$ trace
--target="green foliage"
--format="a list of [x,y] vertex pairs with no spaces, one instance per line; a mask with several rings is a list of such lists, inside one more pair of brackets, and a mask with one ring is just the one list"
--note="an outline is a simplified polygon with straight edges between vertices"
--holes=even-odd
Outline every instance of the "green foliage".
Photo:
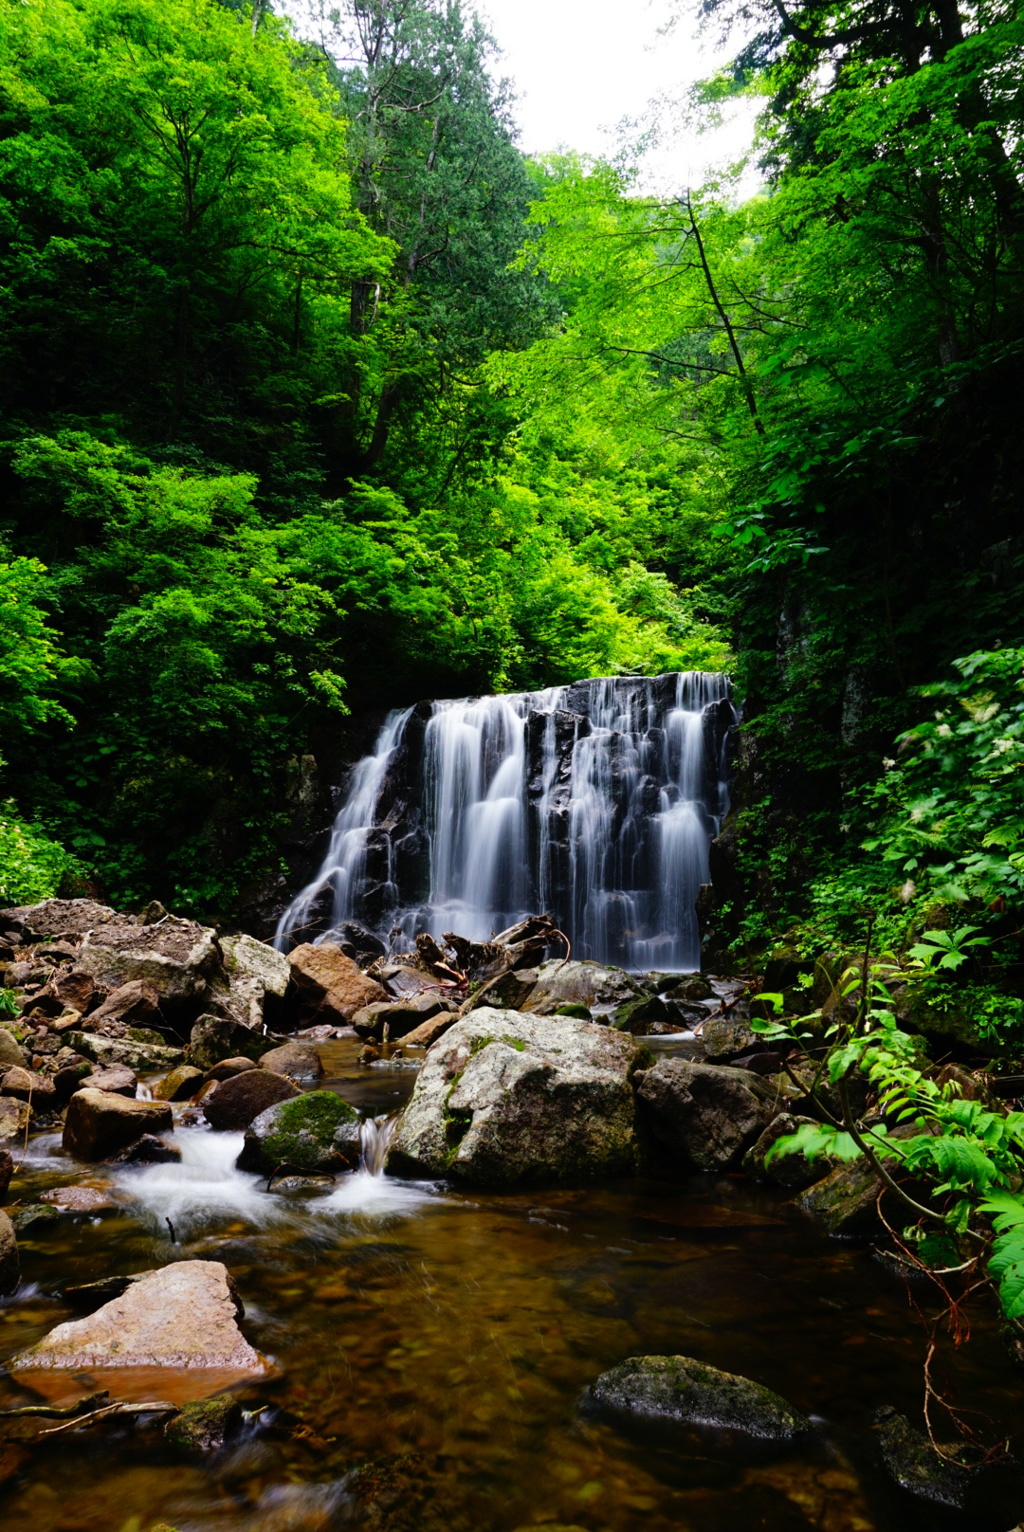
[[0,803],[0,908],[35,903],[54,896],[79,875],[82,869],[79,861],[39,827],[26,823],[17,813],[12,802]]

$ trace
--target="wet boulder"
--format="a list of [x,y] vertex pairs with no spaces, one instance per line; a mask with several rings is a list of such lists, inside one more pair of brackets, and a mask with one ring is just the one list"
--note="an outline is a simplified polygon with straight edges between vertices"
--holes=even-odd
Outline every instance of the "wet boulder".
[[387,1001],[389,997],[381,985],[363,973],[352,959],[346,956],[339,947],[326,943],[320,945],[304,944],[297,947],[288,955],[291,977],[305,1010],[315,1015],[318,1020],[347,1024],[359,1009],[378,1001]]
[[251,1058],[254,1063],[266,1049],[267,1037],[263,1031],[254,1029],[237,1021],[233,1018],[210,1014],[201,1015],[192,1028],[188,1050],[189,1061],[199,1069],[208,1070],[225,1060],[240,1057]]
[[236,1075],[218,1084],[211,1094],[203,1096],[203,1113],[210,1126],[219,1131],[241,1131],[270,1106],[299,1095],[297,1087],[283,1075],[260,1069]]
[[98,1188],[80,1185],[74,1185],[50,1189],[40,1194],[39,1201],[56,1208],[58,1212],[78,1214],[93,1214],[113,1209],[116,1205],[112,1198],[106,1193]]
[[92,975],[96,982],[111,990],[134,981],[153,986],[160,998],[161,1007],[166,1008],[198,1000],[204,992],[211,976],[220,965],[220,953],[215,932],[192,921],[167,915],[153,924],[141,925],[127,917],[105,922],[84,935],[77,959],[78,967]]
[[15,1291],[20,1281],[20,1267],[15,1230],[7,1214],[0,1210],[0,1296],[5,1296]]
[[688,1166],[705,1171],[721,1171],[738,1164],[744,1152],[760,1135],[776,1112],[775,1092],[757,1077],[745,1071],[673,1058],[660,1060],[655,1066],[636,1075],[638,1107],[654,1140]]
[[633,976],[618,968],[593,962],[572,960],[568,962],[552,959],[533,970],[521,970],[518,975],[519,982],[526,983],[528,975],[535,976],[527,994],[517,1002],[519,1010],[531,1014],[552,1015],[560,1005],[572,1004],[586,1006],[592,1013],[603,1012],[614,1016],[619,1009],[649,998],[648,990]]
[[562,1017],[553,1023],[548,1018],[486,1007],[468,1013],[431,1047],[406,1108],[399,1114],[385,1166],[390,1174],[451,1177],[473,1184],[497,1187],[548,1183],[632,1172],[636,1162],[635,1109],[631,1077],[645,1056],[633,1039],[607,1028]]
[[248,1343],[238,1326],[240,1311],[226,1268],[218,1261],[194,1260],[175,1263],[137,1278],[118,1296],[84,1318],[58,1324],[42,1341],[7,1364],[11,1371],[45,1393],[47,1389],[39,1373],[103,1373],[108,1369],[166,1369],[166,1377],[151,1385],[160,1397],[168,1398],[167,1387],[194,1398],[218,1391],[231,1382],[262,1378],[271,1371],[269,1362]]
[[971,1476],[967,1467],[955,1460],[956,1446],[950,1446],[948,1457],[939,1453],[925,1434],[913,1428],[907,1418],[891,1408],[878,1411],[876,1422],[882,1459],[887,1471],[900,1487],[920,1498],[933,1503],[958,1509],[963,1506]]
[[147,1133],[159,1133],[173,1127],[171,1108],[166,1102],[129,1100],[119,1095],[92,1089],[81,1089],[69,1100],[63,1135],[63,1150],[74,1158],[86,1162],[97,1162],[115,1154]]
[[727,1429],[755,1438],[782,1443],[794,1441],[811,1430],[808,1419],[772,1390],[756,1382],[684,1356],[646,1356],[632,1358],[601,1375],[587,1392],[586,1407],[596,1412]]
[[270,1174],[281,1168],[301,1172],[334,1172],[359,1168],[361,1153],[360,1119],[356,1110],[333,1092],[318,1090],[272,1105],[249,1125],[238,1163],[240,1169]]
[[53,1078],[41,1075],[35,1071],[15,1066],[4,1073],[0,1083],[0,1094],[18,1099],[29,1103],[34,1113],[52,1110],[57,1105],[57,1093]]
[[206,1071],[203,1077],[203,1083],[214,1081],[220,1082],[258,1067],[256,1061],[240,1056],[225,1059],[214,1065]]
[[168,1143],[152,1134],[147,1133],[113,1157],[111,1162],[122,1165],[148,1165],[180,1162],[182,1158],[181,1151],[174,1143]]
[[880,1183],[870,1165],[863,1158],[836,1166],[796,1198],[796,1205],[806,1212],[832,1236],[842,1238],[870,1237],[883,1232],[884,1228],[877,1207]]
[[701,1029],[700,1034],[706,1058],[709,1062],[725,1062],[756,1049],[768,1050],[769,1046],[760,1036],[751,1030],[749,1021],[727,1016],[710,1018]]
[[776,1154],[769,1159],[769,1154],[781,1138],[793,1133],[802,1125],[817,1126],[812,1119],[780,1113],[769,1124],[743,1157],[742,1168],[753,1180],[774,1185],[791,1192],[801,1191],[825,1178],[835,1167],[835,1161],[825,1157],[809,1161],[802,1153]]
[[272,1025],[278,1024],[273,1012],[282,1008],[290,977],[290,965],[284,954],[248,935],[220,937],[222,965],[213,972],[204,997],[204,1004],[210,1011],[220,1011],[251,1027],[261,1027],[268,1019]]
[[318,1050],[311,1042],[292,1041],[268,1051],[259,1057],[259,1068],[286,1077],[295,1082],[312,1082],[322,1078],[324,1071]]
[[156,1099],[165,1101],[174,1102],[190,1099],[204,1082],[205,1078],[203,1071],[194,1066],[185,1064],[178,1067],[153,1085],[153,1094]]
[[164,1427],[164,1436],[170,1445],[188,1452],[206,1455],[223,1450],[227,1440],[235,1434],[242,1421],[242,1411],[239,1402],[229,1395],[220,1395],[210,1399],[190,1401]]

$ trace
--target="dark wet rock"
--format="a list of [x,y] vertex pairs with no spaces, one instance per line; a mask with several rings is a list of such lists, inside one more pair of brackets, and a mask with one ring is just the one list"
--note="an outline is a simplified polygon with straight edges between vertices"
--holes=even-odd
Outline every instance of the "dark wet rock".
[[95,1067],[91,1061],[82,1060],[78,1062],[61,1065],[53,1075],[53,1079],[58,1101],[62,1106],[79,1087],[87,1076],[94,1072]]
[[810,1431],[809,1420],[771,1390],[758,1383],[683,1356],[648,1356],[633,1358],[601,1375],[587,1393],[586,1404],[592,1409],[620,1415],[658,1419],[732,1430],[763,1440],[789,1443]]
[[363,1007],[352,1016],[352,1025],[359,1036],[376,1040],[401,1039],[427,1021],[449,1009],[448,1001],[435,989],[394,1001],[379,1001]]
[[756,1076],[740,1070],[672,1058],[663,1060],[636,1075],[638,1104],[648,1128],[658,1144],[680,1156],[684,1162],[704,1171],[723,1170],[738,1164],[745,1150],[759,1137],[776,1111],[775,1093]]
[[266,1049],[267,1039],[265,1033],[253,1029],[229,1017],[207,1014],[200,1016],[192,1028],[188,1051],[189,1061],[200,1069],[208,1070],[222,1061],[242,1056],[256,1060]]
[[114,909],[89,899],[51,899],[32,906],[18,907],[0,911],[0,923],[18,933],[24,942],[51,938],[68,938],[81,937],[88,931],[107,923],[123,920]]
[[316,1174],[310,1173],[299,1175],[282,1174],[278,1175],[271,1173],[271,1179],[268,1188],[276,1194],[306,1197],[310,1195],[319,1195],[328,1193],[336,1184],[336,1176],[328,1171]]
[[20,1266],[15,1229],[8,1215],[0,1210],[0,1295],[7,1295],[15,1291],[20,1281]]
[[238,1164],[242,1169],[270,1174],[284,1168],[304,1172],[320,1171],[331,1172],[357,1168],[360,1162],[360,1124],[357,1111],[333,1092],[320,1090],[311,1092],[269,1107],[249,1125]]
[[290,967],[286,956],[249,935],[220,937],[222,963],[213,973],[204,997],[204,1004],[210,1011],[219,1011],[251,1027],[260,1027],[267,1021],[276,1025],[275,1012],[281,1010],[290,980]]
[[[676,1008],[657,996],[643,995],[617,1007],[612,1013],[611,1022],[616,1028],[640,1036],[682,1030],[683,1023]],[[564,1008],[559,1008],[559,1012],[564,1014]]]
[[0,1202],[6,1200],[14,1170],[14,1162],[13,1157],[8,1150],[0,1150]]
[[585,1005],[592,1011],[599,1008],[617,1014],[620,1008],[648,997],[648,991],[635,977],[616,967],[593,962],[573,960],[567,963],[552,959],[536,968],[536,981],[527,997],[519,1006],[522,1011],[533,1014],[553,1014],[557,1006],[569,1003]]
[[252,1059],[239,1056],[222,1060],[207,1070],[204,1076],[204,1084],[213,1081],[219,1082],[258,1067],[257,1063]]
[[6,1071],[0,1081],[0,1094],[30,1103],[34,1111],[45,1111],[53,1109],[58,1099],[53,1078],[16,1066]]
[[284,1076],[295,1082],[312,1082],[322,1078],[324,1071],[319,1053],[315,1045],[307,1042],[292,1041],[268,1051],[260,1056],[259,1067]]
[[89,1016],[88,1030],[107,1033],[111,1035],[123,1035],[131,1027],[148,1026],[160,1019],[160,995],[155,985],[148,981],[134,980],[116,987],[107,997]]
[[285,1076],[261,1069],[257,1069],[236,1075],[218,1084],[216,1090],[203,1099],[203,1114],[212,1127],[219,1131],[240,1131],[246,1128],[269,1107],[299,1094],[297,1087]]
[[147,1133],[112,1158],[112,1163],[127,1165],[145,1165],[180,1162],[182,1156],[179,1148],[173,1144],[169,1144],[152,1134]]
[[660,991],[665,999],[685,1004],[694,1004],[714,998],[714,991],[710,983],[701,975],[693,974],[679,980],[669,988]]
[[[955,1508],[962,1508],[970,1480],[969,1471],[963,1464],[937,1452],[925,1434],[914,1429],[906,1418],[890,1407],[878,1412],[876,1420],[882,1459],[887,1470],[898,1485],[916,1496],[934,1503]],[[953,1456],[957,1449],[952,1446],[946,1450]]]
[[96,981],[111,990],[134,981],[152,985],[159,995],[161,1008],[197,1000],[201,997],[213,973],[220,965],[220,953],[215,933],[210,929],[176,916],[167,916],[155,924],[140,926],[125,916],[86,932],[78,956],[78,968],[92,974]]
[[36,1202],[20,1208],[11,1214],[11,1222],[19,1235],[29,1233],[31,1237],[38,1237],[42,1232],[46,1225],[59,1222],[61,1215],[56,1208],[46,1204]]
[[442,1011],[403,1035],[402,1041],[404,1047],[429,1047],[448,1031],[459,1019],[457,1013]]
[[5,1026],[0,1026],[0,1069],[5,1070],[16,1066],[25,1067],[28,1062],[27,1056],[10,1031]]
[[206,1455],[222,1451],[229,1437],[236,1431],[241,1422],[241,1406],[230,1396],[219,1395],[211,1399],[193,1401],[185,1405],[178,1414],[167,1423],[164,1429],[165,1439],[173,1446],[191,1453]]
[[0,1097],[0,1143],[23,1139],[31,1119],[31,1112],[27,1103],[12,1097]]
[[163,1102],[128,1100],[121,1096],[93,1089],[81,1089],[69,1101],[63,1136],[64,1152],[81,1161],[95,1162],[113,1155],[147,1133],[157,1133],[171,1128],[173,1123],[170,1106]]
[[864,1159],[860,1159],[836,1167],[796,1198],[796,1205],[809,1214],[831,1235],[838,1237],[869,1237],[884,1231],[877,1207],[880,1184],[874,1172]]
[[334,1023],[348,1023],[358,1010],[377,1001],[387,1001],[389,997],[381,985],[363,973],[352,959],[346,956],[338,947],[325,943],[321,945],[305,944],[295,948],[289,955],[292,981],[305,1008],[316,1020]]
[[700,1034],[704,1047],[706,1059],[710,1062],[731,1060],[758,1047],[762,1040],[751,1029],[748,1021],[726,1016],[710,1019],[702,1026]]
[[66,1036],[71,1046],[84,1056],[103,1068],[119,1065],[135,1070],[169,1069],[182,1061],[183,1049],[168,1045],[137,1041],[130,1037],[114,1038],[97,1035],[87,1032],[70,1031]]
[[766,1163],[769,1152],[781,1138],[796,1131],[802,1124],[817,1126],[812,1119],[782,1113],[775,1117],[745,1155],[742,1162],[742,1169],[755,1181],[772,1184],[791,1192],[800,1191],[824,1179],[835,1167],[834,1161],[824,1157],[810,1161],[801,1153],[776,1155]]
[[55,1188],[40,1194],[39,1201],[56,1208],[59,1212],[91,1214],[112,1209],[117,1206],[108,1194],[96,1188],[79,1185]]
[[137,1095],[138,1079],[134,1071],[123,1065],[112,1065],[95,1070],[81,1080],[82,1087],[104,1091],[133,1099]]
[[443,1466],[420,1454],[402,1453],[378,1458],[359,1465],[344,1478],[343,1485],[346,1497],[356,1506],[357,1524],[362,1532],[433,1532],[452,1523],[443,1511],[437,1511],[438,1486],[444,1475]]
[[118,1297],[86,1317],[57,1325],[42,1341],[6,1364],[15,1375],[40,1369],[78,1372],[109,1368],[168,1368],[180,1373],[194,1397],[204,1394],[203,1372],[221,1379],[225,1373],[256,1379],[266,1375],[270,1365],[246,1340],[237,1325],[238,1305],[226,1268],[217,1261],[191,1260],[172,1264],[135,1281]]
[[399,1116],[390,1145],[386,1169],[393,1174],[427,1176],[448,1175],[470,1183],[494,1187],[533,1184],[631,1172],[636,1162],[632,1076],[645,1055],[633,1039],[608,1027],[484,1007],[470,1012],[430,1048],[408,1104]]
[[182,1064],[152,1086],[155,1099],[174,1102],[188,1099],[195,1095],[205,1078],[203,1071],[192,1065]]

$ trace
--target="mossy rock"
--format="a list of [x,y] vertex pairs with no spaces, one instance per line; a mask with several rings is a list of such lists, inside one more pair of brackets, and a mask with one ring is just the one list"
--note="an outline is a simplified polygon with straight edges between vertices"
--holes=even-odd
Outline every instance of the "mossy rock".
[[556,1007],[552,1014],[556,1016],[563,1016],[585,1021],[593,1020],[591,1010],[586,1005],[575,1003],[566,1003]]
[[229,1396],[218,1396],[213,1398],[188,1402],[164,1429],[165,1438],[172,1445],[187,1451],[205,1454],[222,1450],[229,1435],[241,1418],[239,1403]]
[[332,1091],[318,1090],[276,1103],[260,1114],[246,1130],[245,1141],[238,1162],[239,1168],[268,1174],[282,1168],[303,1172],[334,1172],[358,1167],[360,1159],[360,1119],[356,1110]]
[[811,1430],[808,1419],[772,1390],[752,1380],[716,1368],[686,1356],[645,1356],[632,1358],[601,1375],[587,1392],[586,1405],[591,1411],[726,1429],[766,1441],[787,1442],[798,1439]]

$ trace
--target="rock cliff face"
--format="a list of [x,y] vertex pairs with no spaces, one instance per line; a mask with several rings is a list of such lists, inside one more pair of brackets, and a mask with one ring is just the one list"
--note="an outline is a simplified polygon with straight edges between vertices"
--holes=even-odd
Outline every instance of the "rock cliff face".
[[562,1017],[540,1018],[484,1006],[468,1014],[431,1047],[410,1101],[398,1119],[387,1158],[388,1173],[426,1177],[447,1176],[472,1184],[497,1187],[546,1183],[633,1172],[637,1155],[632,1075],[645,1056],[635,1040],[606,1027]]

